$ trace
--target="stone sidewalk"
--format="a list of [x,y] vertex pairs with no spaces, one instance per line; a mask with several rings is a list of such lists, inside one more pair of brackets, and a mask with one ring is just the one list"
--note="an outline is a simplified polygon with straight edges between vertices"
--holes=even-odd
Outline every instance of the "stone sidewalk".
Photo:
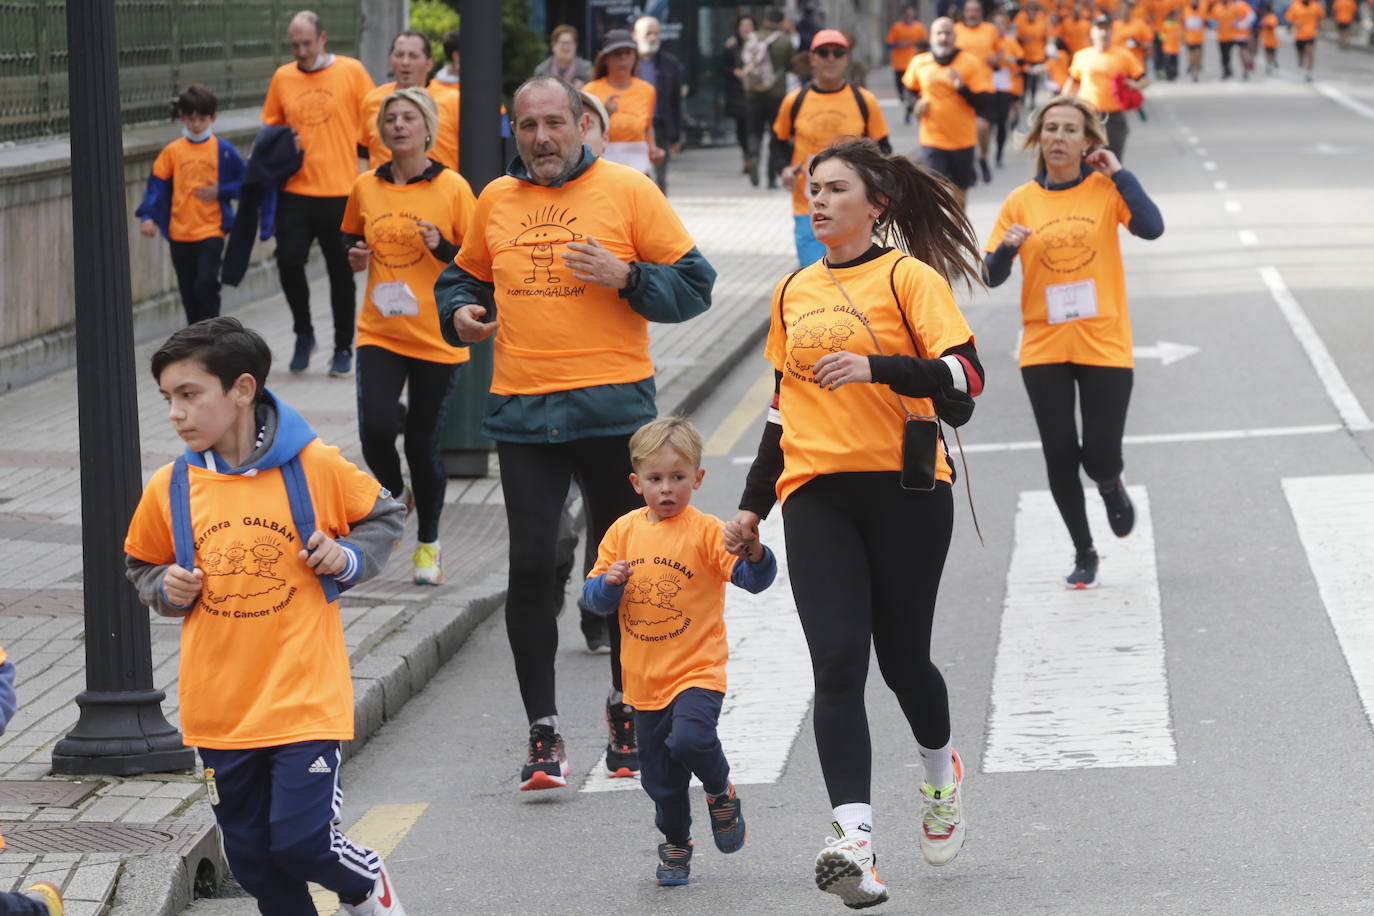
[[[19,710],[0,742],[0,825],[10,825],[11,846],[0,855],[0,891],[47,879],[64,888],[71,916],[174,914],[188,902],[199,858],[219,868],[213,835],[204,836],[203,788],[197,773],[155,774],[127,780],[105,777],[78,780],[48,776],[53,745],[77,722],[75,695],[85,687],[76,373],[69,370],[0,396],[6,443],[0,449],[0,640],[18,669]],[[486,478],[450,480],[442,529],[447,583],[436,588],[415,587],[409,581],[413,526],[381,577],[347,593],[341,606],[354,672],[358,742],[363,742],[425,685],[476,625],[504,601],[506,544],[503,502],[493,456],[491,473]],[[719,275],[710,312],[686,324],[651,327],[661,413],[686,412],[697,404],[720,375],[767,332],[769,296],[776,281],[795,266],[788,196],[751,188],[740,172],[740,155],[735,148],[688,151],[673,159],[669,198]],[[233,312],[274,345],[273,390],[299,409],[324,439],[362,466],[357,434],[354,382],[325,375],[326,354],[318,350],[310,371],[297,377],[284,372],[292,341],[289,313],[278,295]],[[123,824],[129,833],[201,832],[188,873],[182,854],[137,853],[143,839],[88,840],[87,851],[45,852],[30,823]],[[140,433],[145,477],[181,450],[145,368],[155,340],[138,343]],[[154,683],[167,692],[164,712],[176,724],[178,621],[152,618]],[[327,291],[317,283],[313,296],[318,338],[329,339]],[[33,794],[46,788],[68,789],[64,799],[45,802]]]

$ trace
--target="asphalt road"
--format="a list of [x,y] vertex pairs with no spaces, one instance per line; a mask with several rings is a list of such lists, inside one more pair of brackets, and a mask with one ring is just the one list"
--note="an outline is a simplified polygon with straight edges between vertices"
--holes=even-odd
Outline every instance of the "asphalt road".
[[[1374,646],[1339,643],[1284,480],[1374,473],[1374,432],[1357,430],[1359,411],[1374,412],[1374,308],[1374,194],[1368,164],[1374,148],[1374,58],[1322,47],[1317,87],[1287,79],[1167,86],[1151,94],[1149,123],[1133,122],[1126,160],[1164,212],[1167,229],[1160,241],[1124,241],[1138,361],[1126,452],[1129,483],[1148,490],[1171,763],[987,772],[982,765],[998,703],[995,684],[1007,613],[1025,611],[1009,598],[1008,573],[1017,551],[1045,541],[1063,557],[1047,578],[1068,573],[1073,550],[1057,522],[1015,534],[1020,495],[1047,488],[1029,408],[1016,369],[1019,274],[997,291],[960,296],[988,371],[988,389],[964,438],[985,546],[978,545],[960,486],[955,536],[937,614],[934,653],[949,683],[955,741],[966,763],[967,845],[956,863],[939,870],[923,865],[916,842],[917,757],[900,712],[873,668],[868,707],[874,743],[875,847],[892,899],[880,913],[1373,913],[1374,735],[1351,670]],[[606,741],[600,712],[607,686],[607,659],[584,653],[574,611],[563,616],[558,666],[563,728],[573,772],[568,790],[517,793],[525,734],[502,618],[490,619],[436,679],[346,767],[346,824],[384,805],[425,805],[394,814],[398,843],[387,861],[410,914],[780,914],[840,912],[839,901],[815,891],[809,874],[830,820],[808,716],[774,783],[739,787],[749,824],[749,844],[737,855],[721,856],[699,828],[691,885],[671,890],[655,887],[652,805],[641,792],[578,792]],[[695,417],[708,434],[746,414],[748,425],[724,456],[709,458],[700,507],[732,515],[746,467],[731,457],[752,455],[764,405],[743,396],[767,371],[761,356],[742,362]],[[1018,158],[972,195],[971,216],[985,238],[1001,200],[1026,174]],[[1069,651],[1114,614],[1109,601],[1082,615],[1060,641]],[[1309,335],[1284,312],[1266,280],[1277,275],[1308,320]],[[1097,600],[1111,596],[1114,544],[1099,525],[1104,583]],[[246,899],[194,905],[194,914],[253,913]],[[1314,361],[1302,341],[1316,338],[1330,357]]]

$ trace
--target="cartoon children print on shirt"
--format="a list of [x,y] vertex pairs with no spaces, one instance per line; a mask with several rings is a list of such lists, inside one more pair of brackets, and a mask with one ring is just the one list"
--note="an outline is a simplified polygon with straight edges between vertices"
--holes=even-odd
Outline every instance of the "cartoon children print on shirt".
[[675,623],[683,617],[682,611],[674,606],[674,601],[684,586],[671,574],[664,573],[656,580],[638,577],[633,578],[626,584],[624,614],[626,622],[631,628],[651,626],[668,623]]
[[205,574],[204,594],[207,600],[219,605],[230,599],[250,599],[272,594],[286,587],[286,580],[276,575],[275,568],[285,554],[279,541],[272,536],[264,535],[247,545],[236,539],[225,545],[212,545],[205,554],[201,567]]
[[527,284],[536,282],[540,271],[544,271],[546,283],[560,283],[560,277],[552,272],[555,258],[555,247],[579,240],[584,237],[570,228],[577,216],[568,217],[568,210],[551,204],[536,211],[521,222],[522,230],[510,244],[529,247],[532,265],[531,274],[523,280]]
[[845,314],[825,314],[823,310],[818,309],[803,316],[788,334],[789,348],[788,354],[790,367],[799,376],[812,374],[817,361],[826,354],[848,349],[854,334],[860,330],[857,320]]
[[1096,221],[1088,217],[1074,216],[1061,219],[1054,219],[1038,228],[1036,232],[1042,240],[1041,265],[1056,272],[1075,272],[1087,266],[1095,257],[1096,252],[1089,241],[1089,235],[1096,227]]

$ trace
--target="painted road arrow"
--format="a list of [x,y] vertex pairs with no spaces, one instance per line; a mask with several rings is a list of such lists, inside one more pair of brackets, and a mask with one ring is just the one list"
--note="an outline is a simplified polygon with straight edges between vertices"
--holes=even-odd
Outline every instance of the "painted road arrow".
[[1200,352],[1200,348],[1188,345],[1169,342],[1160,340],[1156,345],[1144,347],[1139,346],[1133,347],[1133,354],[1138,359],[1160,359],[1163,365],[1168,365]]

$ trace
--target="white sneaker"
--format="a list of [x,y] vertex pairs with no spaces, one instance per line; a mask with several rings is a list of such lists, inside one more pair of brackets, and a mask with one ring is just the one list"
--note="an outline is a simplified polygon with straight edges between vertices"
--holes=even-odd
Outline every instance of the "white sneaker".
[[340,912],[349,916],[406,916],[405,911],[396,895],[386,870],[385,864],[381,863],[373,892],[363,902],[356,904],[341,904]]
[[818,855],[815,862],[815,882],[819,890],[839,896],[846,906],[855,909],[875,906],[888,900],[888,892],[874,868],[874,859],[869,841],[858,837],[845,837],[838,824],[833,824],[839,837],[826,837],[826,847]]
[[958,855],[964,842],[965,832],[961,814],[961,788],[963,773],[961,760],[956,751],[951,751],[955,780],[952,784],[937,789],[924,782],[921,787],[921,811],[922,823],[921,846],[923,855],[927,863],[937,866],[948,864]]

